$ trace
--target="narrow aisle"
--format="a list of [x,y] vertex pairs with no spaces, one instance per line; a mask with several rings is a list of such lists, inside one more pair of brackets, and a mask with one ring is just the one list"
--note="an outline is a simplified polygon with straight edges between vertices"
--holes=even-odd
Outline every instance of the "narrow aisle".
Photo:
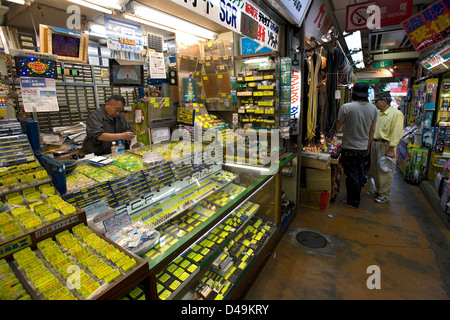
[[[405,299],[450,299],[450,231],[443,218],[435,212],[418,186],[410,185],[404,181],[399,170],[395,173],[391,199],[390,203],[378,204],[367,194],[368,186],[363,189],[361,206],[358,210],[342,207],[334,201],[326,212],[301,208],[300,212],[292,222],[244,299],[265,300],[320,299],[386,299],[390,300]],[[295,237],[298,231],[313,230],[328,239],[329,244],[323,249],[309,249],[299,244]],[[345,182],[338,196],[337,200],[345,198]],[[379,279],[380,289],[369,289],[367,285],[376,284]],[[372,271],[368,272],[368,268],[373,265],[379,268],[379,273]]]

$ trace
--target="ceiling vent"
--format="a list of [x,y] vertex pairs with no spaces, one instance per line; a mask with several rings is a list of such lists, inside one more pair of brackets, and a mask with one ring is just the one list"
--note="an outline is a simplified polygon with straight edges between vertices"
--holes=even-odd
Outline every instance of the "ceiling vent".
[[398,48],[407,46],[409,42],[405,40],[405,37],[408,38],[405,32],[402,28],[401,30],[396,30],[384,32],[379,32],[375,33],[373,32],[369,34],[369,51]]

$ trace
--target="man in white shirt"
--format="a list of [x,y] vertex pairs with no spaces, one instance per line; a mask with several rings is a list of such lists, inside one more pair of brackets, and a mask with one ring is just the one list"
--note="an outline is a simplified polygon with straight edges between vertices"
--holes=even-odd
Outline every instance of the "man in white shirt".
[[355,83],[352,92],[352,102],[342,105],[339,110],[337,121],[337,125],[338,131],[342,126],[343,136],[343,141],[341,147],[341,160],[346,178],[347,199],[338,201],[341,205],[352,208],[358,208],[360,204],[360,196],[361,190],[364,185],[365,176],[364,165],[364,157],[368,154],[371,143],[372,142],[376,124],[378,111],[376,107],[368,102],[368,91],[369,87],[367,83]]

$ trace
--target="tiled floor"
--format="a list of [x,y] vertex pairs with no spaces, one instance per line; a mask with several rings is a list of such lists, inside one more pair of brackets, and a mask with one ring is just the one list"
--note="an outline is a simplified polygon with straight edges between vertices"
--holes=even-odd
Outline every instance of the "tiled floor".
[[[373,198],[367,195],[368,185],[363,189],[361,206],[358,210],[342,207],[334,201],[326,212],[310,210],[302,208],[292,222],[244,299],[264,300],[321,299],[353,300],[386,299],[390,300],[405,299],[450,299],[450,231],[446,217],[435,212],[419,187],[405,182],[400,172],[396,171],[390,203],[380,204],[374,202]],[[329,239],[329,245],[323,249],[311,250],[301,246],[296,240],[295,235],[302,230],[313,230]],[[336,199],[345,199],[345,183],[341,189]],[[377,266],[378,271],[370,271],[370,266]],[[372,288],[379,283],[380,288]]]

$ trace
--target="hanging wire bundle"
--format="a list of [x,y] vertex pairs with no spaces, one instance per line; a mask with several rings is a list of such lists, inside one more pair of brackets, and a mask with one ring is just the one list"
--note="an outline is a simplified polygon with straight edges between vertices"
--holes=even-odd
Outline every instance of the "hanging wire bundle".
[[312,55],[311,60],[310,74],[309,99],[307,117],[307,140],[313,140],[317,134],[315,133],[317,122],[318,106],[317,83],[319,79],[319,75],[321,67],[321,56],[317,51]]
[[325,110],[324,121],[324,134],[326,139],[333,139],[337,131],[336,123],[337,123],[338,106],[336,98],[335,93],[338,88],[338,68],[342,66],[341,57],[338,52],[339,50],[335,47],[334,50],[328,50],[327,57],[327,67],[328,71],[326,88],[327,102],[327,106]]

